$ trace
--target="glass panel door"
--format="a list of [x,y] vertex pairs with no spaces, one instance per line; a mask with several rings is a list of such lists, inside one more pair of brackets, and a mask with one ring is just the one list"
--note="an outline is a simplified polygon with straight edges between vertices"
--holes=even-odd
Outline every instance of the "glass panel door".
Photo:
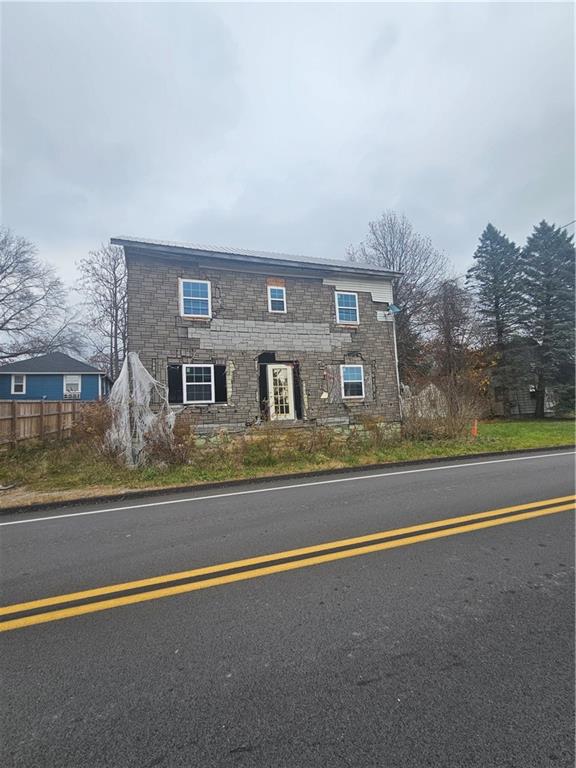
[[290,419],[294,419],[293,373],[291,366],[278,364],[267,365],[268,395],[271,420]]

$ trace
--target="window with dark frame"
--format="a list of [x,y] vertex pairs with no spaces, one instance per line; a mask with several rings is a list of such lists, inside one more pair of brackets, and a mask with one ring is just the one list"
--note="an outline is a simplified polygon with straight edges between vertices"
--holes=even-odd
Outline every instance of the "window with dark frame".
[[183,385],[184,403],[189,403],[206,404],[214,402],[214,384],[213,365],[209,364],[183,365]]
[[[168,391],[168,400],[170,404],[227,404],[227,396],[226,365],[200,364],[191,365],[169,364],[167,369]],[[192,373],[184,372],[185,368],[209,369],[209,371],[196,371]],[[208,399],[190,399],[199,398],[204,395],[208,395]],[[185,399],[185,390],[187,394]]]

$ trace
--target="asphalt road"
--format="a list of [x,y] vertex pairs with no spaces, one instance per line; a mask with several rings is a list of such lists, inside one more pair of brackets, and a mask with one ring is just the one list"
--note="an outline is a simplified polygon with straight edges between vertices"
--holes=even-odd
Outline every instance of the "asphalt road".
[[[512,460],[475,460],[394,471],[258,485],[197,494],[0,517],[2,605],[19,604],[22,617],[46,614],[50,619],[1,633],[1,766],[89,768],[256,766],[264,768],[474,766],[480,768],[573,767],[574,677],[574,517],[571,511],[548,512],[565,503],[548,501],[574,494],[574,455],[565,452]],[[119,605],[114,593],[62,602],[68,594],[130,582],[121,595],[149,595],[144,602]],[[182,594],[150,595],[159,585],[134,586],[133,581],[179,573]],[[348,543],[351,538],[395,530],[374,540],[376,551],[358,553],[367,543]],[[277,553],[326,543],[335,542],[328,549],[278,558]],[[58,609],[85,605],[89,612],[55,620]],[[57,595],[54,606],[25,608],[21,604]],[[262,555],[276,555],[264,563],[239,566],[237,561]],[[477,520],[453,521],[495,509],[509,511]],[[233,563],[208,575],[193,570]],[[110,599],[104,611],[93,606]],[[318,554],[318,564],[303,563]],[[531,505],[517,512],[509,507]]]

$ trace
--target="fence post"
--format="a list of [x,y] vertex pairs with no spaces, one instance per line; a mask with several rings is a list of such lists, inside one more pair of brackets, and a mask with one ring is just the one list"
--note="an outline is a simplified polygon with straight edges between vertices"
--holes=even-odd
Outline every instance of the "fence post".
[[39,437],[40,441],[44,441],[45,423],[45,415],[44,400],[40,400],[39,426]]
[[63,436],[62,433],[62,402],[58,400],[57,407],[57,438],[60,442]]
[[15,448],[17,443],[17,401],[12,399],[11,406],[11,438],[10,442],[12,448]]

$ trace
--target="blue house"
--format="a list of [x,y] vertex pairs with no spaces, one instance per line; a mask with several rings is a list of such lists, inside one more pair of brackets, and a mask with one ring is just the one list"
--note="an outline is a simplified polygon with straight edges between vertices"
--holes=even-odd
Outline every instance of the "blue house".
[[107,396],[110,388],[110,380],[103,371],[60,352],[55,352],[34,358],[0,366],[0,400],[97,400]]

